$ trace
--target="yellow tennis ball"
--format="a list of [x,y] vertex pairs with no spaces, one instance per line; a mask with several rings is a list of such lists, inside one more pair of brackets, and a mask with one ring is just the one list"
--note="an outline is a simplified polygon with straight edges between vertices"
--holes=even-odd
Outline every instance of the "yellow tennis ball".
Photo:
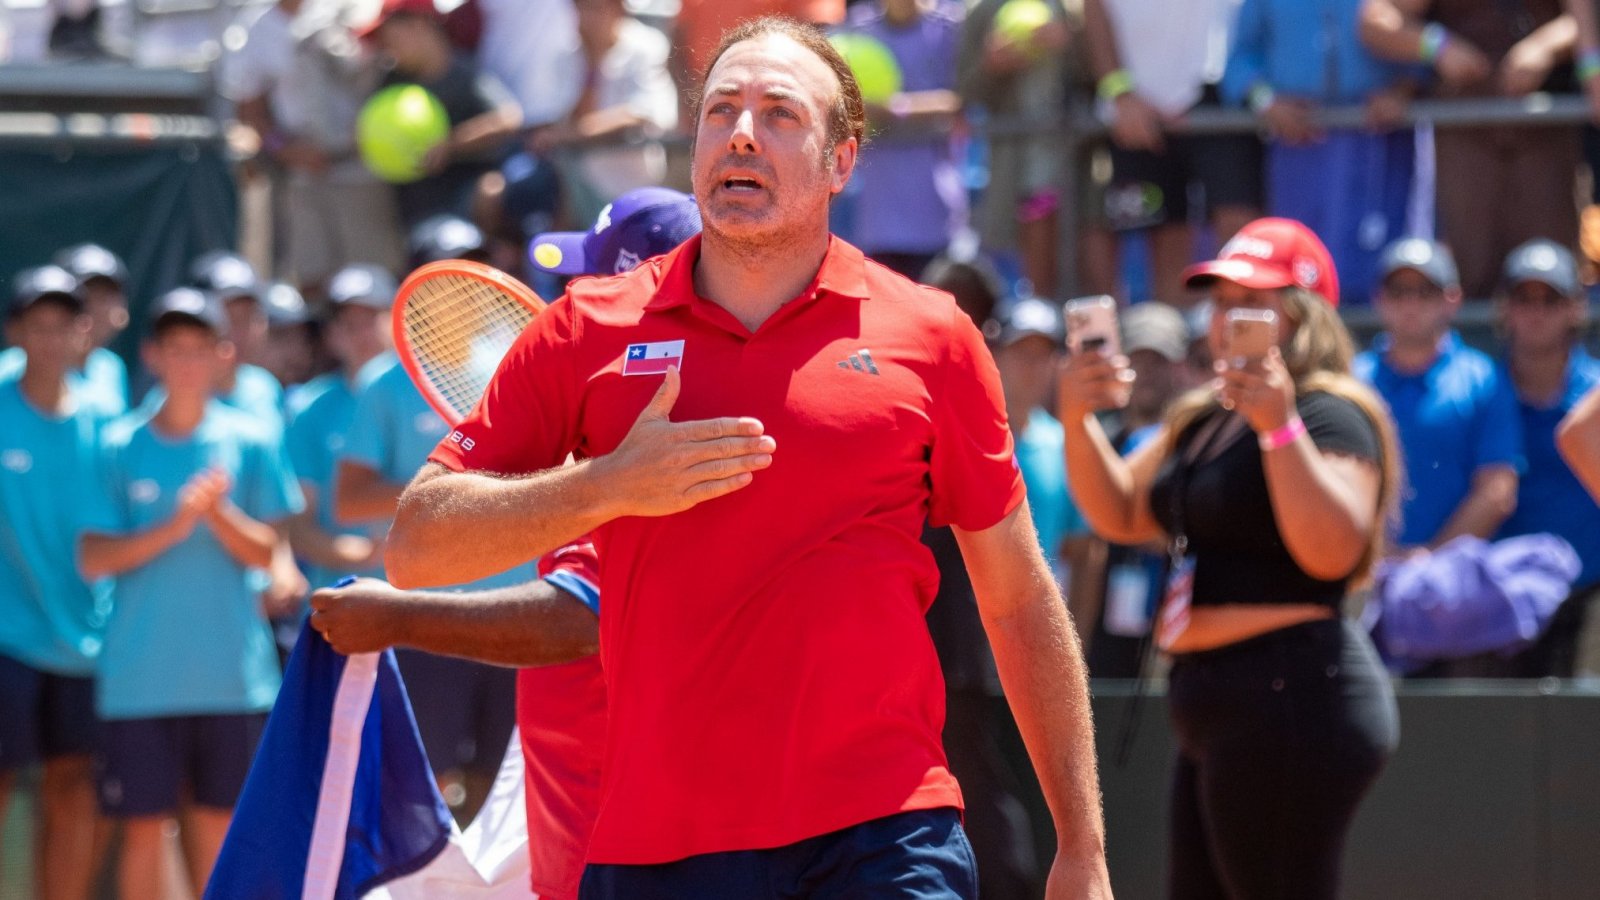
[[1036,32],[1052,20],[1052,12],[1046,0],[1007,0],[996,13],[993,25],[994,30],[1029,57],[1035,57],[1042,51],[1035,40]]
[[426,89],[417,84],[388,86],[374,94],[359,112],[357,123],[357,144],[363,162],[378,177],[393,183],[407,183],[423,178],[422,160],[429,151],[449,137],[450,129],[449,116],[442,103]]
[[881,106],[902,89],[902,73],[897,61],[887,46],[869,35],[845,32],[831,36],[830,40],[849,66],[856,80],[863,98],[868,103]]
[[543,243],[535,246],[534,251],[534,259],[537,264],[546,268],[553,269],[560,265],[563,259],[563,254],[560,248],[553,244]]

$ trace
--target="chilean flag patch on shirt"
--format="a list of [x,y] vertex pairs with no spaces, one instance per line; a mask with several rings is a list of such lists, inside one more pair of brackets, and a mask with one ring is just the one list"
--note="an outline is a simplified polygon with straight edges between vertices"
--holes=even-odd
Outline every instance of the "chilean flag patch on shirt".
[[647,375],[664,374],[669,366],[676,366],[681,369],[684,352],[685,340],[669,341],[632,344],[628,345],[622,370],[622,375]]

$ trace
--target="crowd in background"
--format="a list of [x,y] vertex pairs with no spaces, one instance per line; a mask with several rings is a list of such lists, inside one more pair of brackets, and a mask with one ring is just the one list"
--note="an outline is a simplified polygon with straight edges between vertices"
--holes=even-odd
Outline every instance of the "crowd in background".
[[[271,217],[252,224],[256,259],[221,251],[193,260],[189,282],[157,297],[126,297],[129,274],[114,248],[77,244],[17,276],[7,306],[7,343],[56,352],[70,401],[54,394],[17,345],[0,356],[0,509],[50,538],[0,541],[0,584],[36,586],[42,570],[70,603],[31,619],[8,611],[28,604],[1,591],[0,658],[83,692],[81,715],[109,722],[227,714],[227,734],[126,732],[124,758],[103,761],[97,788],[103,808],[134,819],[174,808],[156,759],[205,743],[249,753],[278,684],[270,621],[291,641],[309,590],[348,574],[381,574],[383,535],[401,488],[445,431],[387,347],[387,313],[401,275],[429,260],[472,257],[517,274],[551,297],[562,283],[529,262],[528,240],[556,226],[586,228],[616,198],[640,186],[687,184],[683,139],[705,55],[729,23],[773,11],[881,41],[897,62],[899,87],[869,105],[872,138],[834,212],[835,230],[891,269],[950,291],[990,338],[1038,532],[1058,567],[1095,677],[1135,678],[1143,671],[1165,563],[1161,547],[1116,544],[1092,533],[1069,490],[1054,388],[1068,336],[1057,295],[1115,295],[1134,390],[1105,432],[1119,454],[1158,438],[1168,405],[1214,379],[1207,294],[1185,287],[1184,268],[1226,246],[1244,223],[1266,214],[1304,221],[1332,250],[1340,308],[1370,307],[1384,330],[1358,358],[1354,372],[1386,401],[1398,432],[1405,476],[1387,553],[1359,612],[1393,672],[1417,676],[1600,676],[1600,639],[1585,613],[1600,580],[1600,511],[1556,452],[1556,425],[1600,377],[1586,350],[1588,281],[1600,232],[1600,182],[1588,175],[1600,141],[1576,127],[1413,128],[1405,115],[1411,100],[1587,91],[1600,111],[1600,36],[1586,0],[1318,0],[1040,0],[1048,20],[1019,32],[1006,8],[1026,0],[685,1],[673,12],[620,0],[388,0],[382,3],[276,0],[187,41],[221,48],[210,66],[233,115],[241,186],[269,193]],[[509,673],[417,654],[402,663],[426,689],[412,693],[435,766],[465,798],[495,772],[512,721]],[[356,150],[356,119],[372,93],[394,83],[425,86],[449,113],[449,137],[425,157],[423,178],[395,186],[373,175]],[[933,623],[955,708],[998,693],[974,620],[936,603]],[[59,0],[38,53],[85,61],[120,52],[100,4]],[[1049,130],[987,138],[984,125],[1047,120],[1091,108],[1109,130],[1105,145],[1077,157]],[[1260,134],[1194,135],[1177,123],[1207,106],[1252,110]],[[1473,347],[1453,327],[1466,300],[1495,300],[1493,344]],[[56,745],[0,751],[0,772],[84,746],[67,722]],[[105,348],[130,324],[145,340],[139,359],[124,360]],[[1317,111],[1364,106],[1363,127],[1324,128]],[[160,602],[203,585],[213,611]],[[48,469],[86,493],[71,504],[39,476]],[[243,772],[216,772],[210,789],[224,800]],[[1069,285],[1058,231],[1078,233]],[[959,562],[945,568],[944,597],[960,591]],[[186,421],[184,442],[162,437],[173,416]],[[217,536],[191,542],[204,521]],[[197,389],[205,365],[221,373]]]

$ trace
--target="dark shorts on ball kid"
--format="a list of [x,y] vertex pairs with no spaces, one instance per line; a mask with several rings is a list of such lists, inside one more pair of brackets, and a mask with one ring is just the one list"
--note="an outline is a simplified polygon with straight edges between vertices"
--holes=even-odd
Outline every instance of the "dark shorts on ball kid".
[[679,898],[739,898],[743,900],[786,900],[794,898],[856,898],[876,900],[977,900],[978,883],[975,859],[956,809],[945,808],[907,812],[885,817],[778,848],[712,853],[660,865],[625,865],[591,864],[586,868],[580,888],[580,900],[675,900]]
[[155,816],[176,811],[185,798],[196,805],[218,809],[230,809],[236,804],[267,719],[265,712],[109,720],[103,723],[98,783],[101,808],[108,815],[123,817]]
[[41,761],[66,756],[92,754],[97,748],[98,724],[95,712],[93,678],[62,675],[36,669],[10,657],[0,655],[0,773],[17,770]]

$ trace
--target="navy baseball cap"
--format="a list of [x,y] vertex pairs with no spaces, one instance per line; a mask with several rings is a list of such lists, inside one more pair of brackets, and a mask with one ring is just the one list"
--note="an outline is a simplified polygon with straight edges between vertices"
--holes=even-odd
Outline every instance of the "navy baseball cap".
[[262,295],[261,299],[270,327],[289,327],[305,324],[310,318],[308,307],[302,294],[293,286],[283,281],[274,281],[269,283]]
[[996,319],[996,327],[991,329],[995,334],[996,345],[1005,347],[1031,336],[1043,336],[1059,348],[1065,345],[1065,323],[1061,307],[1055,303],[1032,296],[1024,296],[1012,303]]
[[592,230],[587,232],[549,232],[540,234],[530,243],[529,256],[534,265],[545,271],[571,275],[593,274],[608,275],[630,271],[645,259],[668,252],[701,230],[701,218],[695,199],[685,194],[665,188],[647,187],[626,193],[602,210]]
[[84,243],[63,249],[56,254],[54,262],[74,276],[80,284],[98,278],[109,280],[120,286],[127,283],[129,274],[123,262],[116,254],[102,246],[91,243]]
[[480,258],[485,255],[486,240],[481,230],[470,221],[453,215],[441,214],[429,218],[418,224],[410,233],[408,243],[409,255],[412,267],[447,259]]
[[1502,279],[1508,289],[1522,283],[1532,281],[1546,284],[1564,296],[1574,296],[1580,293],[1581,287],[1574,257],[1568,249],[1553,241],[1541,238],[1528,241],[1512,250],[1505,260]]
[[150,316],[152,332],[157,331],[165,324],[179,321],[198,324],[208,328],[219,335],[226,333],[227,327],[226,315],[215,298],[200,290],[190,287],[177,287],[157,297],[150,309]]
[[1379,269],[1381,278],[1385,280],[1398,271],[1409,269],[1417,272],[1437,287],[1446,290],[1452,290],[1460,287],[1457,265],[1450,250],[1442,244],[1427,239],[1411,237],[1394,241],[1385,248],[1380,258]]
[[19,272],[13,277],[12,294],[7,309],[7,316],[20,315],[41,301],[49,300],[69,307],[75,312],[83,311],[83,301],[77,292],[78,282],[68,271],[58,265],[46,265],[25,269]]
[[259,301],[263,299],[262,282],[252,265],[241,256],[230,251],[211,251],[197,258],[191,266],[191,281],[193,286],[223,299],[242,296],[247,296]]
[[384,311],[392,307],[398,287],[392,275],[385,268],[373,264],[359,263],[349,265],[337,272],[329,282],[328,293],[330,302],[336,306],[357,305]]

